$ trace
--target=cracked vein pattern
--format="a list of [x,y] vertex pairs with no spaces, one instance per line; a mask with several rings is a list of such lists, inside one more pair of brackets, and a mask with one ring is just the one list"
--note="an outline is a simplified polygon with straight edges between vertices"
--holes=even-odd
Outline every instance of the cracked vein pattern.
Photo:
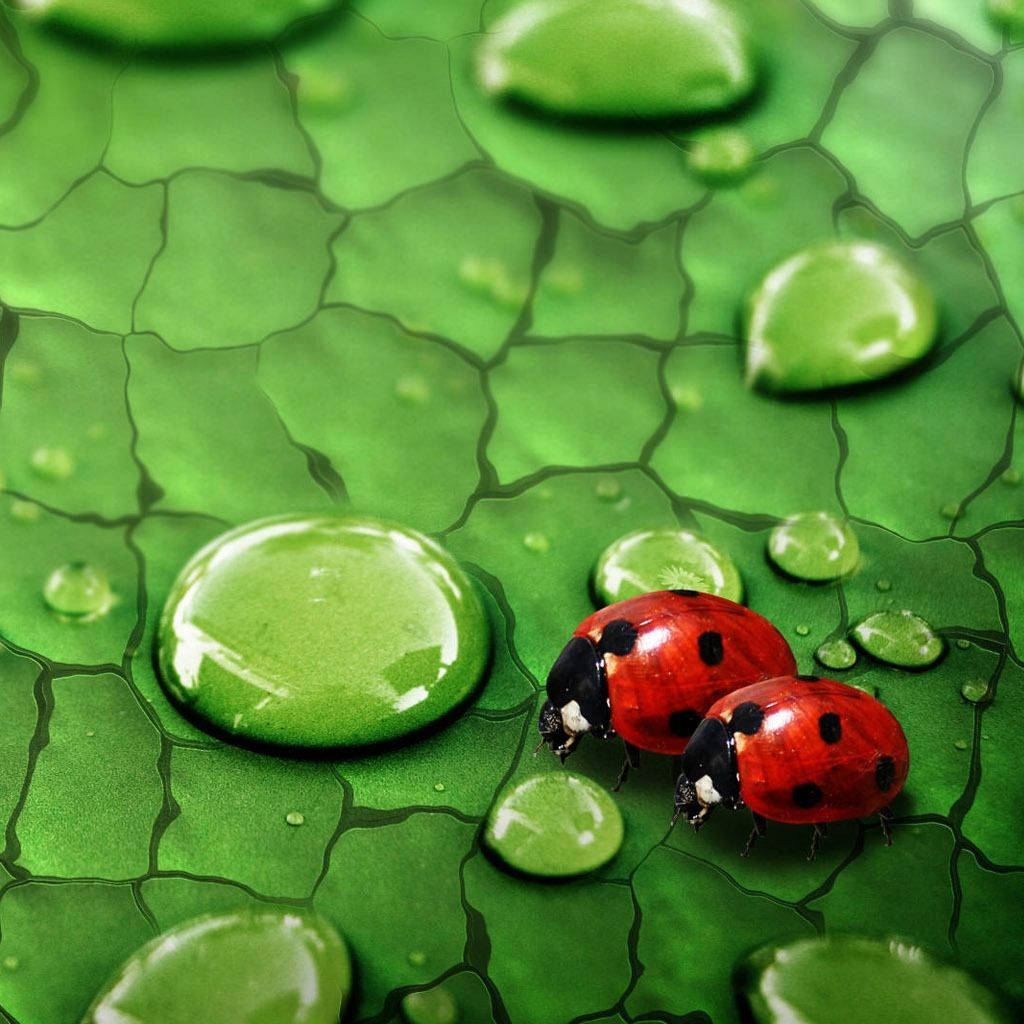
[[[510,0],[354,0],[350,12],[318,17],[271,45],[219,57],[114,55],[0,13],[0,821],[0,1019],[18,1024],[73,1024],[119,961],[153,934],[199,913],[270,902],[318,909],[348,937],[361,966],[356,1021],[395,1024],[404,994],[441,983],[458,992],[464,1019],[499,1024],[735,1023],[728,972],[749,947],[834,927],[899,933],[972,967],[1014,999],[1024,1000],[1024,959],[1013,937],[1024,884],[1017,747],[1024,714],[1024,488],[1003,471],[1024,468],[1012,382],[1022,360],[1021,50],[983,18],[979,1],[748,0],[767,88],[733,117],[761,155],[744,183],[712,190],[687,175],[684,149],[703,128],[639,124],[606,129],[539,120],[482,99],[471,80],[470,53]],[[555,767],[533,749],[541,680],[575,624],[591,610],[588,576],[601,549],[629,530],[677,524],[705,533],[742,567],[750,605],[779,624],[807,672],[816,647],[879,608],[912,607],[940,629],[950,649],[935,669],[911,675],[862,658],[843,678],[880,694],[905,724],[914,763],[891,850],[871,823],[842,823],[810,865],[803,831],[775,825],[750,859],[738,856],[749,824],[741,815],[717,817],[700,835],[668,829],[673,763],[651,756],[618,797],[628,831],[620,854],[591,878],[551,886],[507,876],[480,851],[479,828],[493,796],[511,779]],[[323,760],[272,757],[203,733],[164,698],[152,661],[157,618],[174,575],[194,550],[229,526],[266,513],[330,508],[383,514],[434,533],[465,562],[486,606],[497,647],[486,685],[456,720],[405,747]],[[933,281],[943,310],[937,350],[914,372],[868,391],[782,402],[742,387],[739,313],[745,292],[775,263],[803,245],[836,237],[881,239]],[[813,507],[851,514],[863,554],[858,572],[832,585],[800,585],[772,573],[763,553],[777,518]],[[59,623],[42,605],[41,583],[58,564],[81,558],[106,570],[119,601],[105,618],[84,627]],[[587,742],[573,767],[609,784],[620,763],[617,747]],[[30,469],[38,447],[67,449],[75,472],[56,482]],[[970,705],[959,694],[966,680],[987,681],[993,700]]]

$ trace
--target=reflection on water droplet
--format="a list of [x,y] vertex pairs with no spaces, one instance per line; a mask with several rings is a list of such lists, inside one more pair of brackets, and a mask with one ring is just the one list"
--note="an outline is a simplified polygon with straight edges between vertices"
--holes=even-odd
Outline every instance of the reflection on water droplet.
[[622,487],[618,480],[611,478],[603,478],[596,483],[595,488],[595,492],[598,498],[603,501],[611,503],[616,501],[622,496]]
[[820,645],[815,653],[816,659],[827,668],[834,670],[845,670],[853,667],[857,660],[857,655],[853,646],[844,639],[839,638],[834,640],[825,642]]
[[961,690],[961,694],[964,699],[972,703],[984,703],[988,701],[990,697],[990,690],[988,682],[984,680],[976,678],[972,678],[963,683]]
[[401,1003],[402,1014],[408,1024],[457,1024],[459,1017],[459,1005],[452,995],[442,984],[434,988],[410,993],[405,996]]
[[20,499],[16,499],[11,502],[9,510],[9,514],[11,518],[19,522],[26,523],[33,523],[40,519],[41,512],[40,508],[36,503]]
[[862,649],[882,661],[896,666],[910,668],[921,668],[932,664],[940,658],[945,648],[944,642],[933,630],[928,622],[911,611],[906,609],[878,611],[870,615],[854,628],[852,635]]
[[744,177],[752,167],[755,155],[753,143],[745,133],[736,129],[726,127],[713,129],[692,142],[686,154],[686,163],[691,172],[706,182],[714,184],[724,184],[737,181]]
[[433,787],[436,792],[440,793],[445,791],[446,787],[444,783],[440,782],[436,782]]
[[549,539],[544,533],[538,532],[528,532],[523,539],[523,545],[529,550],[536,553],[543,553],[548,551],[551,545]]
[[65,564],[54,570],[46,580],[43,587],[43,597],[49,608],[63,617],[82,622],[92,621],[104,615],[114,604],[114,596],[106,575],[103,571],[87,563],[78,561]]
[[33,471],[42,478],[54,481],[61,481],[70,477],[75,470],[75,461],[70,452],[63,448],[40,447],[33,452],[30,458],[30,464]]
[[297,827],[302,826],[305,822],[305,817],[300,811],[292,810],[285,815],[285,820],[288,825]]
[[824,581],[837,579],[851,572],[859,562],[859,543],[851,527],[843,519],[823,511],[801,513],[787,518],[772,530],[768,540],[768,553],[772,562],[787,575],[807,581]]

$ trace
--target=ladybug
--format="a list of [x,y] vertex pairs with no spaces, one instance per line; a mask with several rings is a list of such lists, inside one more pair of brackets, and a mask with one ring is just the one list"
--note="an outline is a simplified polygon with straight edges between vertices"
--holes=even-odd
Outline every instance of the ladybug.
[[796,672],[796,663],[787,642],[772,624],[748,608],[720,597],[686,589],[647,593],[605,607],[582,621],[552,667],[546,683],[547,699],[541,711],[538,726],[542,738],[563,761],[586,732],[603,739],[618,735],[626,745],[627,759],[618,783],[635,763],[639,749],[665,754],[680,754],[709,707],[722,696],[747,683]]
[[789,676],[757,683],[735,690],[712,705],[684,751],[675,796],[675,822],[681,814],[698,830],[717,805],[734,809],[747,806],[755,821],[744,855],[764,832],[766,820],[815,826],[809,859],[817,853],[828,822],[879,814],[885,843],[891,845],[889,802],[901,791],[910,766],[906,738],[898,721],[882,703],[860,689],[814,676]]

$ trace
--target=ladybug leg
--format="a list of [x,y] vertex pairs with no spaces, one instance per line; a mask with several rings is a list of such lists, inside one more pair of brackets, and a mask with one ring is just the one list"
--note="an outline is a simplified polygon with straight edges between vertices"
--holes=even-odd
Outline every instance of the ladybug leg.
[[753,826],[741,855],[747,858],[758,838],[763,837],[766,833],[766,819],[762,816],[752,811]]
[[886,806],[879,810],[879,819],[882,837],[886,846],[892,846],[892,828],[890,823],[894,816],[893,812],[890,807]]
[[813,826],[813,831],[810,849],[807,860],[812,862],[816,857],[822,845],[822,841],[828,832],[828,827],[826,823],[815,823]]
[[618,792],[628,776],[631,769],[638,769],[640,762],[640,750],[635,746],[624,740],[623,739],[624,752],[625,756],[623,764],[620,770],[615,784],[612,788],[612,792]]

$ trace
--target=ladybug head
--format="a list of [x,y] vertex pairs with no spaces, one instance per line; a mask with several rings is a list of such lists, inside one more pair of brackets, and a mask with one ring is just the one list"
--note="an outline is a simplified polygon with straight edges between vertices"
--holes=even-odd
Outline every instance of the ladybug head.
[[589,638],[576,636],[572,638],[556,660],[547,678],[546,689],[548,698],[541,711],[538,727],[542,738],[564,761],[576,744],[580,736],[592,731],[602,736],[610,734],[610,720],[604,659]]
[[698,726],[682,755],[682,771],[677,782],[673,823],[682,815],[698,830],[716,806],[720,804],[733,809],[741,806],[734,740],[723,722],[716,718],[706,718]]

